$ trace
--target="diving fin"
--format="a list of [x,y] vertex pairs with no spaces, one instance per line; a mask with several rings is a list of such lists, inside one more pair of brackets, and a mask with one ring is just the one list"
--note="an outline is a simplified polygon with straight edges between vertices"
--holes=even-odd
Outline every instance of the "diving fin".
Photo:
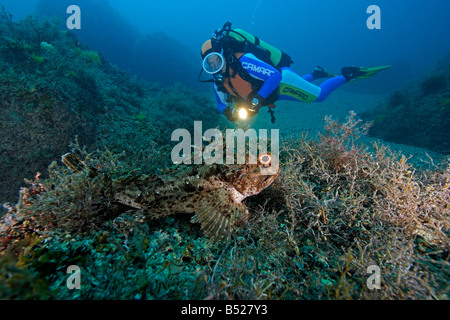
[[392,66],[388,65],[390,66],[383,66],[370,68],[364,67],[360,67],[359,72],[363,74],[359,76],[355,79],[365,79],[375,75],[379,72],[390,68]]
[[344,67],[341,72],[343,76],[347,79],[348,82],[363,79],[365,79],[375,75],[381,71],[391,68],[390,64],[389,66],[382,66],[369,68],[365,67]]

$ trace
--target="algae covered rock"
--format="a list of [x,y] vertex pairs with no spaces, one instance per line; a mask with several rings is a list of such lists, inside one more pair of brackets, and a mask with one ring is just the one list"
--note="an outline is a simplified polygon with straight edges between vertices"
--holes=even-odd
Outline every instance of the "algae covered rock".
[[421,80],[396,91],[381,105],[376,109],[365,114],[364,117],[374,121],[374,125],[370,130],[369,134],[387,141],[414,146],[425,148],[444,154],[450,154],[450,140],[447,135],[450,131],[450,84],[449,80],[450,68],[450,55],[438,62],[438,66]]
[[82,44],[73,33],[60,29],[57,21],[40,19],[32,16],[17,22],[7,19],[0,19],[0,80],[2,87],[0,94],[0,155],[2,180],[0,184],[0,203],[16,201],[18,188],[23,184],[23,178],[34,176],[38,171],[47,176],[47,165],[68,151],[69,145],[77,136],[77,141],[88,149],[105,148],[118,153],[124,152],[142,166],[157,167],[166,154],[161,153],[161,159],[147,159],[150,150],[166,148],[171,142],[170,138],[173,130],[193,124],[194,120],[202,119],[209,128],[216,127],[218,116],[211,102],[205,96],[179,85],[171,87],[144,81],[123,71],[106,61],[102,54]]

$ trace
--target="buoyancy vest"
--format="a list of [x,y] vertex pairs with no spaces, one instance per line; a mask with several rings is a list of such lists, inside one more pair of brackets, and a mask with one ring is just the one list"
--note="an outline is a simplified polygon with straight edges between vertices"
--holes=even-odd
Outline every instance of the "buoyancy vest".
[[[237,72],[236,67],[236,62],[233,70],[233,65],[227,64],[227,76],[223,84],[224,89],[230,94],[236,98],[240,99],[247,100],[250,95],[254,91],[258,90],[257,85],[257,81],[261,82],[260,88],[263,82],[256,79],[253,79],[256,81],[248,81],[248,79],[244,79],[241,72]],[[238,60],[245,53],[234,53],[238,63],[240,63]],[[252,76],[247,73],[250,77]]]
[[[239,60],[245,53],[238,52],[233,54],[234,59],[227,59],[227,69],[225,73],[225,78],[222,86],[218,87],[219,90],[232,96],[236,102],[244,100],[248,101],[252,99],[255,94],[259,91],[264,83],[264,81],[255,78],[246,71]],[[279,95],[278,90],[274,90],[263,102],[263,105],[271,104],[277,100]]]

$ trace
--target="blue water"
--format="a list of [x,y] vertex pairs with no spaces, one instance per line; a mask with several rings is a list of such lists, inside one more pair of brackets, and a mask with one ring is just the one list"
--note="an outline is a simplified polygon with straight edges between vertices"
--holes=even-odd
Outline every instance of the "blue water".
[[[231,21],[234,27],[245,29],[257,35],[269,43],[279,47],[291,55],[295,63],[294,67],[300,72],[308,72],[316,65],[323,65],[337,73],[343,65],[360,65],[369,66],[390,64],[395,66],[389,74],[379,75],[391,81],[391,85],[411,78],[433,67],[438,59],[446,55],[450,50],[450,2],[446,0],[435,0],[431,2],[399,0],[394,1],[384,0],[367,1],[355,0],[337,1],[327,0],[311,1],[283,0],[279,1],[269,0],[190,1],[180,0],[165,1],[125,0],[106,0],[100,1],[105,7],[108,3],[143,34],[162,31],[172,38],[177,40],[197,56],[201,45],[213,32],[227,21]],[[37,0],[2,0],[0,3],[18,18],[34,13]],[[369,30],[365,24],[370,15],[366,13],[368,5],[377,5],[381,10],[381,30]],[[79,4],[83,13],[83,1],[73,0],[69,4]],[[94,29],[83,31],[95,34],[98,30]],[[103,12],[97,12],[99,17]]]

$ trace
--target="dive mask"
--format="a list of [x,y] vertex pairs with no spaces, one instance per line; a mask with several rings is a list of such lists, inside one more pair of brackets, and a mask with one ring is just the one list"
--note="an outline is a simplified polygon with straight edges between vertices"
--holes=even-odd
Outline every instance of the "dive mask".
[[219,72],[223,69],[225,62],[224,58],[220,53],[216,52],[210,52],[203,60],[203,70],[209,74],[215,74]]

